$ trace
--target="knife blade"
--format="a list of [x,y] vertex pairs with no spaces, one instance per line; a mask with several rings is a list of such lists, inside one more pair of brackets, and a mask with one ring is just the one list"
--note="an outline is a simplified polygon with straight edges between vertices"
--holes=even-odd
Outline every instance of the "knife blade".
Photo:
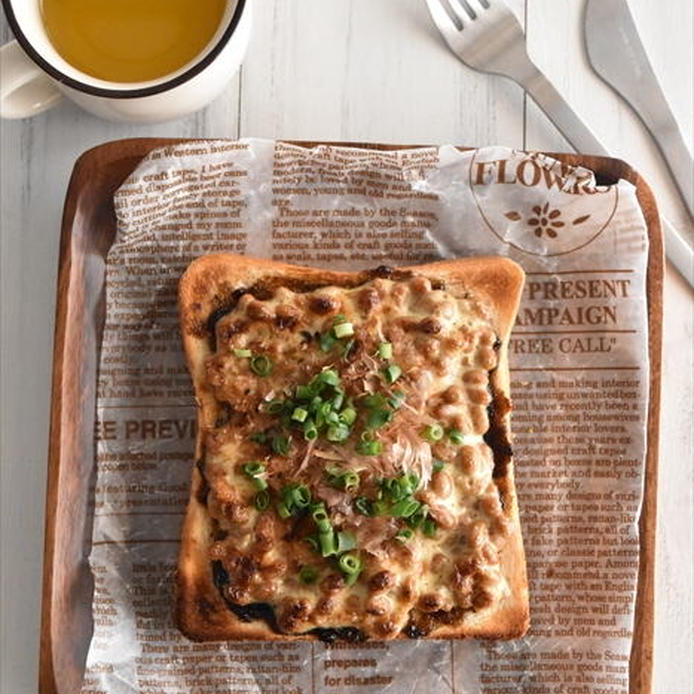
[[650,131],[666,162],[691,215],[694,216],[694,161],[656,77],[642,43],[626,0],[587,0],[584,21],[586,46],[589,60],[596,73],[627,101]]

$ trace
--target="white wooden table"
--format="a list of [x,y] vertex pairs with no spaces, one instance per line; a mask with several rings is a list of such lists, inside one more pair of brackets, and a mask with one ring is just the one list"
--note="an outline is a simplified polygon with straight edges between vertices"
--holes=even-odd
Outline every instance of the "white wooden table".
[[[520,89],[506,79],[478,74],[460,64],[444,46],[421,0],[255,0],[253,39],[241,72],[223,95],[205,111],[178,122],[140,127],[103,123],[67,103],[29,121],[1,122],[1,273],[1,488],[0,693],[24,694],[36,691],[45,480],[56,274],[62,202],[73,163],[82,151],[108,140],[135,136],[222,137],[255,136],[275,138],[417,143],[498,144],[544,150],[568,150],[567,144]],[[693,461],[692,456],[693,293],[670,267],[665,284],[665,322],[657,558],[654,694],[685,694],[693,691],[692,572]],[[531,54],[611,151],[641,171],[655,190],[662,212],[690,235],[693,227],[647,134],[629,108],[591,72],[586,60],[581,31],[582,0],[514,0],[514,7],[525,23]],[[629,0],[656,71],[691,146],[693,127],[692,98],[692,3],[688,0]],[[3,16],[2,38],[10,38]]]

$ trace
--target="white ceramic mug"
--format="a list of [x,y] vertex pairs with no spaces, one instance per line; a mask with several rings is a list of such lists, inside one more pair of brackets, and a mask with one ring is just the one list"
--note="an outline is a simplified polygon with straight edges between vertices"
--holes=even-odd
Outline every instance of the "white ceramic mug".
[[204,107],[220,93],[239,68],[247,47],[250,34],[251,0],[228,0],[223,19],[217,31],[203,51],[194,59],[176,71],[155,80],[132,83],[110,82],[90,76],[73,67],[60,56],[49,41],[41,17],[40,0],[2,0],[7,19],[16,39],[0,48],[0,115],[4,118],[23,118],[32,116],[52,107],[65,95],[86,110],[105,119],[136,122],[155,122],[179,117]]

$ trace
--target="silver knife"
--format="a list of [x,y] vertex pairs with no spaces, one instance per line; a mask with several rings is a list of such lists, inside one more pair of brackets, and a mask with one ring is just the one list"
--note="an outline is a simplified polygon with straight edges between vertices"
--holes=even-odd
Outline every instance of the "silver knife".
[[651,133],[667,163],[691,215],[694,216],[694,161],[660,86],[646,54],[626,0],[588,0],[585,12],[585,35],[588,57],[594,69],[600,77],[615,89],[632,107]]

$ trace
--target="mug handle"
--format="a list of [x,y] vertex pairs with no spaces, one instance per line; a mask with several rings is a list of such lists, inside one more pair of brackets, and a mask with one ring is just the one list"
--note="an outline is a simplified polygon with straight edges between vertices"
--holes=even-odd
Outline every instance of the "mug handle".
[[0,48],[0,117],[7,119],[16,119],[29,117],[42,112],[56,105],[61,100],[62,95],[50,78],[32,61],[25,54],[15,39]]

